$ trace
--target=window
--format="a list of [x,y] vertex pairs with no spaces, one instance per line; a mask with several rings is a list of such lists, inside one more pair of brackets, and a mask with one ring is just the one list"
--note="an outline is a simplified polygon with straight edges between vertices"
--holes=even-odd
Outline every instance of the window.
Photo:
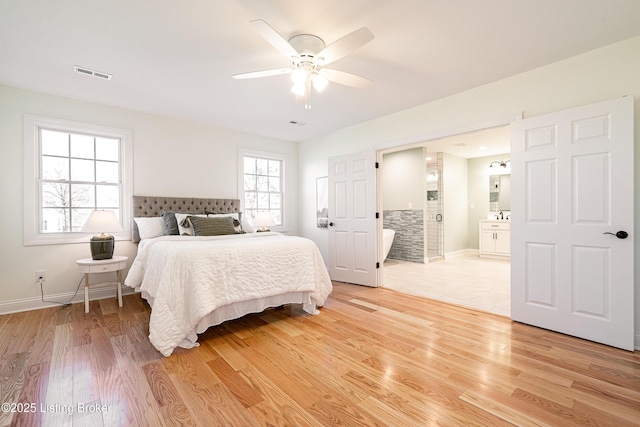
[[114,211],[126,233],[115,233],[119,239],[128,237],[130,220],[129,207],[131,180],[131,131],[28,115],[25,120],[25,244],[68,243],[87,240],[86,234],[80,231],[90,212],[97,209]]
[[283,230],[285,226],[284,181],[285,158],[274,155],[247,153],[241,153],[242,164],[242,181],[243,185],[241,196],[244,208],[243,214],[251,225],[257,212],[270,212],[276,225],[273,229]]

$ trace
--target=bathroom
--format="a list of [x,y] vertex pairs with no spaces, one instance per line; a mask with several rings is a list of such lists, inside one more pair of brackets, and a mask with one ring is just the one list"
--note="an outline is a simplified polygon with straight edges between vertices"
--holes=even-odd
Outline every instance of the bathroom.
[[[494,271],[501,271],[501,277],[492,281],[508,284],[509,256],[495,257],[499,261],[480,259],[479,255],[481,230],[481,221],[501,212],[505,220],[510,213],[508,209],[500,210],[497,202],[499,198],[505,200],[509,198],[508,179],[510,173],[509,150],[509,128],[505,126],[442,139],[383,153],[381,169],[381,192],[383,207],[383,228],[395,232],[385,263],[383,286],[394,287],[394,278],[402,278],[403,286],[407,286],[408,280],[403,274],[408,274],[415,279],[414,288],[428,286],[429,269],[424,264],[435,265],[445,260],[439,268],[443,268],[444,264],[464,261],[474,263],[473,268],[479,277],[492,277]],[[501,304],[509,304],[502,299],[505,291],[500,289]],[[486,275],[482,269],[491,269]],[[503,190],[501,195],[495,194],[498,190]],[[503,182],[500,186],[499,177],[503,177]]]

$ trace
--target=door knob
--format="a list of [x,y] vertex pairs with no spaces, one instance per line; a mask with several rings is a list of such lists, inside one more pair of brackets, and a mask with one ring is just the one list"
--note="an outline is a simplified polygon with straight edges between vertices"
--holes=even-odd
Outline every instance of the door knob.
[[335,224],[332,222],[331,221],[328,225],[331,227],[333,227]]
[[613,235],[620,239],[624,239],[628,237],[628,233],[624,231],[619,231],[615,233],[608,232],[602,233],[604,234],[608,234]]

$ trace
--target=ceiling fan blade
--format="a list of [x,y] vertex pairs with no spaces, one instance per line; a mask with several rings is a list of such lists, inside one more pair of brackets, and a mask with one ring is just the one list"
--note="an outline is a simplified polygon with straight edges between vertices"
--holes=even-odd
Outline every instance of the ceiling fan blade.
[[293,61],[293,59],[299,57],[299,53],[292,47],[286,39],[282,37],[279,33],[263,20],[259,19],[250,21],[262,37],[289,60]]
[[365,89],[369,88],[373,83],[373,82],[367,79],[357,75],[350,73],[331,69],[323,68],[320,73],[326,77],[329,81],[348,86],[356,88]]
[[321,51],[315,56],[318,65],[328,64],[339,59],[356,50],[373,40],[374,35],[368,28],[364,27],[351,33],[346,35],[332,43]]
[[292,68],[284,68],[280,69],[276,69],[251,72],[238,74],[231,76],[235,79],[248,79],[255,78],[272,76],[279,75],[288,74],[292,72]]

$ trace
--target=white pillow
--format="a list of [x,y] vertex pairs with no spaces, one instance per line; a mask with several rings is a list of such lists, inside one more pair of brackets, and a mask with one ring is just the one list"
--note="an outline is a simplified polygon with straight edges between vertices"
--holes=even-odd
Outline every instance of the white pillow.
[[133,219],[137,223],[139,235],[141,240],[158,237],[164,235],[164,221],[162,217],[137,217]]
[[179,231],[179,235],[188,235],[192,236],[195,235],[194,233],[192,224],[187,219],[188,226],[184,227],[182,224],[186,217],[190,216],[207,217],[207,214],[192,214],[176,213],[175,215],[178,226]]

